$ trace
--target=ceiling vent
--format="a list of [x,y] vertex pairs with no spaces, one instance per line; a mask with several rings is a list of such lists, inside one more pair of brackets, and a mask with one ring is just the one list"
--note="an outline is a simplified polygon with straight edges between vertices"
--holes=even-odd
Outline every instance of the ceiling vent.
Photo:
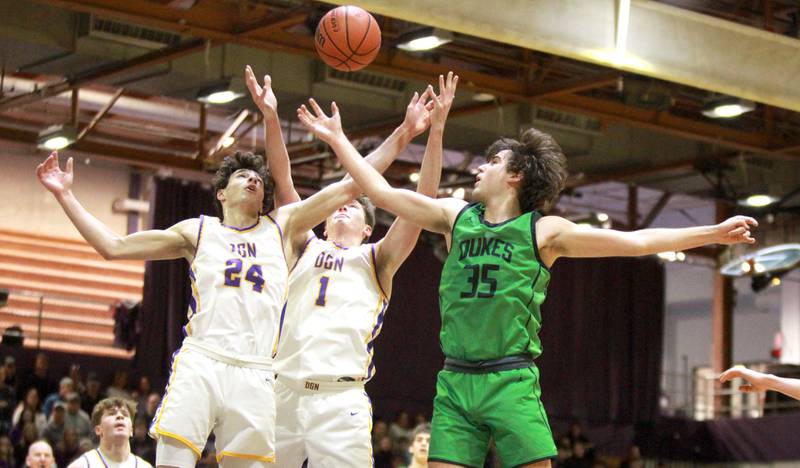
[[407,85],[406,81],[363,71],[351,72],[344,72],[336,70],[330,67],[324,66],[321,71],[319,81],[360,90],[394,96],[402,95],[405,91]]
[[156,49],[179,43],[181,39],[180,35],[165,31],[148,28],[133,24],[102,18],[95,15],[80,15],[79,24],[79,33],[81,37],[90,37],[113,41],[129,45],[150,49]]
[[540,107],[533,108],[533,114],[532,118],[534,126],[539,125],[544,125],[561,129],[576,131],[582,133],[594,135],[600,135],[602,130],[601,122],[597,118]]

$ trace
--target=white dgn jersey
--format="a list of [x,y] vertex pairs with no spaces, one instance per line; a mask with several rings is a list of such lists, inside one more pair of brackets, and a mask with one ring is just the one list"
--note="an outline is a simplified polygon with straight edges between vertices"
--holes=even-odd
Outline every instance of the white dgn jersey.
[[276,346],[281,310],[286,298],[288,273],[279,226],[268,216],[260,217],[256,225],[240,230],[226,226],[216,217],[201,216],[196,255],[190,269],[192,296],[188,313],[189,321],[185,328],[187,337],[184,343],[193,343],[222,355],[244,361],[270,362]]
[[348,380],[368,381],[376,372],[372,360],[374,342],[381,329],[388,301],[379,284],[376,276],[374,243],[350,248],[342,248],[329,241],[312,238],[289,276],[289,296],[286,308],[286,320],[281,331],[280,343],[274,366],[276,371],[281,377],[297,380],[315,380],[325,382]]

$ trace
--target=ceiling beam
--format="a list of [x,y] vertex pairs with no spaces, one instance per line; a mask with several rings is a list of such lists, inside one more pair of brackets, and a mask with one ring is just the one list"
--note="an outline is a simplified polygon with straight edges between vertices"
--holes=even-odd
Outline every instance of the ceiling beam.
[[[563,83],[537,93],[535,89],[529,90],[524,80],[498,77],[483,73],[460,70],[462,86],[467,89],[491,93],[507,101],[526,102],[598,117],[607,121],[620,122],[633,126],[740,151],[749,151],[773,158],[795,160],[800,156],[781,149],[771,148],[769,134],[736,130],[704,121],[626,105],[617,101],[568,93],[571,85],[580,87],[580,83]],[[287,33],[281,30],[274,31],[268,38],[245,37],[220,29],[226,24],[236,24],[234,17],[227,17],[224,7],[212,15],[199,15],[203,2],[178,19],[174,11],[143,0],[120,2],[109,0],[37,0],[52,5],[107,16],[200,36],[209,39],[240,44],[271,51],[278,51],[316,57],[313,38]],[[384,48],[369,69],[402,77],[432,82],[437,75],[447,73],[449,67],[413,57],[407,54]],[[588,80],[586,86],[610,84],[610,75]]]
[[656,217],[660,214],[670,200],[673,195],[669,192],[664,192],[658,200],[645,217],[637,229],[645,229],[651,226]]
[[76,141],[82,140],[88,133],[92,131],[95,127],[106,115],[122,94],[124,89],[118,89],[112,96],[110,100],[102,107],[92,119],[87,126],[82,129],[76,137]]
[[129,60],[119,61],[78,73],[55,83],[46,85],[29,93],[11,97],[0,102],[0,112],[4,112],[20,106],[30,104],[98,81],[145,68],[201,51],[205,46],[205,39],[193,39],[174,46],[168,47],[144,54]]
[[303,23],[308,19],[308,12],[301,12],[299,13],[295,13],[282,15],[277,18],[269,18],[260,24],[254,25],[245,31],[238,34],[243,37],[253,37],[268,34],[274,31],[281,30]]
[[[133,148],[128,146],[113,145],[84,139],[70,146],[65,152],[74,150],[98,155],[108,159],[119,160],[132,165],[145,165],[155,167],[161,167],[165,166],[183,169],[196,170],[202,169],[197,161],[187,157],[183,157],[169,153],[165,153],[152,149]],[[8,140],[32,145],[36,145],[38,135],[37,132],[12,128],[0,127],[0,139]]]

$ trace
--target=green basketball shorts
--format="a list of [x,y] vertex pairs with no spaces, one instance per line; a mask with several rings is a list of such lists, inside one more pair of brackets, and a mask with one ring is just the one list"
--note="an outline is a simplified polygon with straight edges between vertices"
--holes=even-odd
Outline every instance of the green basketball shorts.
[[556,457],[557,452],[544,408],[540,399],[539,370],[534,366],[526,368],[479,374],[465,373],[442,370],[438,375],[429,454],[429,461],[437,461],[472,467],[482,467],[488,450],[489,439],[493,437],[503,467],[514,467]]

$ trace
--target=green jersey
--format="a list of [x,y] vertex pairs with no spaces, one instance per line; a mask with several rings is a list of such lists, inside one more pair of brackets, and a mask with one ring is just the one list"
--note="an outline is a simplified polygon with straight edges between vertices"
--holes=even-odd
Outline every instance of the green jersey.
[[451,248],[442,271],[439,294],[442,325],[440,335],[443,351],[446,357],[470,361],[492,360],[514,355],[529,354],[536,358],[543,350],[538,335],[541,326],[540,306],[545,299],[550,273],[539,257],[535,234],[535,222],[541,215],[537,212],[529,212],[496,225],[484,219],[485,207],[481,204],[473,204],[465,207],[457,217],[452,231]]

